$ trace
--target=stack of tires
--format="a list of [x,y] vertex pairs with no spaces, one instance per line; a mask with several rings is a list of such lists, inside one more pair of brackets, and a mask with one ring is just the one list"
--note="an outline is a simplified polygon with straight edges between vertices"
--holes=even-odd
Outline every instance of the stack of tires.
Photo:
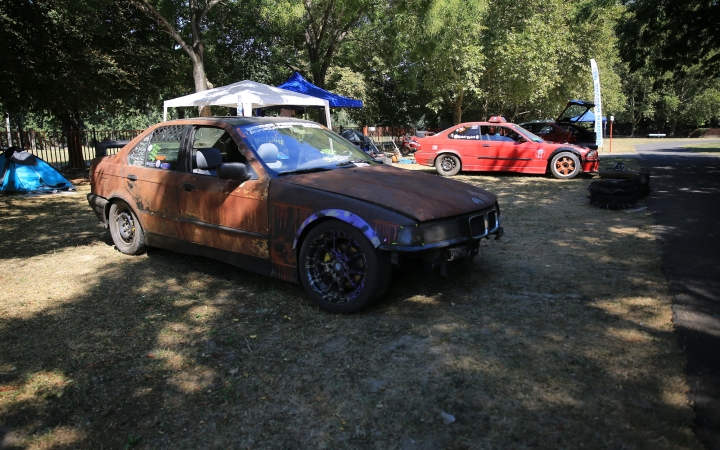
[[594,206],[612,210],[625,209],[635,207],[639,201],[648,195],[650,191],[649,184],[650,174],[646,172],[627,171],[622,163],[618,163],[613,169],[609,170],[599,171],[601,179],[597,181],[593,181],[588,188],[590,192],[590,203]]

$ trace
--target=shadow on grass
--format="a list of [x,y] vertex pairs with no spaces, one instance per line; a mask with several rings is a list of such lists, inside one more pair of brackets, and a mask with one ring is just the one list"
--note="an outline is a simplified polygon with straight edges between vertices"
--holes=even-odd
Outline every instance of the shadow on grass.
[[[368,310],[349,316],[325,314],[312,305],[298,286],[241,271],[220,262],[158,250],[139,257],[120,256],[107,242],[106,232],[82,217],[74,217],[75,232],[54,230],[42,212],[92,215],[59,199],[17,206],[15,219],[1,221],[2,230],[65,238],[62,243],[36,242],[31,252],[9,244],[2,248],[3,258],[33,262],[45,244],[79,257],[93,251],[99,256],[75,297],[46,302],[31,315],[14,310],[0,321],[0,441],[8,447],[96,448],[100,447],[171,448],[346,448],[605,447],[670,448],[695,445],[688,423],[690,417],[682,394],[681,361],[658,293],[663,291],[651,240],[633,229],[644,226],[636,216],[593,209],[583,203],[585,180],[559,183],[544,178],[460,177],[463,181],[484,185],[501,196],[507,236],[496,242],[484,241],[478,258],[447,279],[409,265],[394,272],[394,281],[383,301]],[[19,289],[10,277],[3,282]]]

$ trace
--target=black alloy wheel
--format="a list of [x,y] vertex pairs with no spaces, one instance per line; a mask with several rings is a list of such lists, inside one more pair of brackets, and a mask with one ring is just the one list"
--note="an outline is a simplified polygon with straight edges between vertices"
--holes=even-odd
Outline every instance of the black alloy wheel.
[[309,232],[302,245],[300,252],[299,267],[301,281],[310,298],[324,310],[337,313],[352,313],[375,303],[383,294],[389,283],[391,270],[389,256],[376,250],[364,234],[350,224],[336,220],[330,220],[320,224]]

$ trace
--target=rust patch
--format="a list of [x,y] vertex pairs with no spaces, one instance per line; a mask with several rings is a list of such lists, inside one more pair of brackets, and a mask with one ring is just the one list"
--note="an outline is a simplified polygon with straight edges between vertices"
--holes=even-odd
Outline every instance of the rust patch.
[[261,239],[252,239],[251,244],[253,248],[253,254],[259,257],[264,258],[269,258],[269,251],[268,244],[267,240]]
[[375,234],[379,238],[381,243],[384,244],[395,242],[400,229],[400,225],[393,223],[386,222],[380,221],[372,221]]

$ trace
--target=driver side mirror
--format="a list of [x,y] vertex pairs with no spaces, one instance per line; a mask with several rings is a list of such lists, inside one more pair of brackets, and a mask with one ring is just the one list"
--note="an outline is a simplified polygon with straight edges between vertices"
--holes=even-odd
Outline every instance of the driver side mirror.
[[217,177],[221,179],[230,179],[244,181],[250,178],[248,173],[246,164],[237,162],[232,162],[228,163],[224,163],[219,165],[217,169]]

